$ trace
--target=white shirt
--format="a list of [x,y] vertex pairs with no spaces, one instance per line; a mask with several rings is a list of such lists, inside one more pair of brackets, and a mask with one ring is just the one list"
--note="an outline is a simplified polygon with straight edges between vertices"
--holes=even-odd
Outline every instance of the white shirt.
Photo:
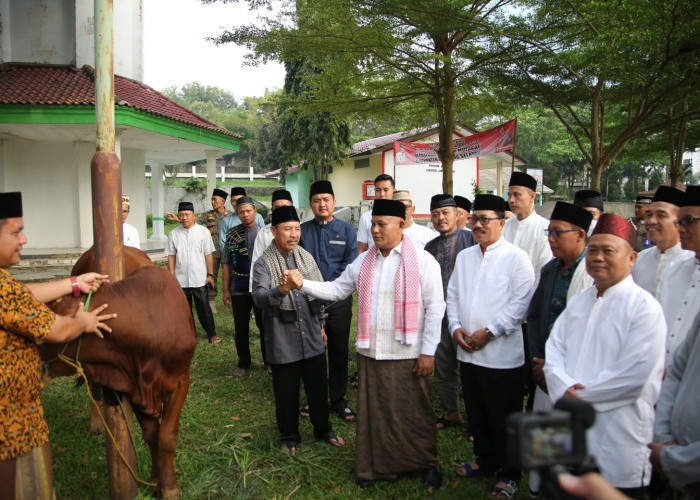
[[694,253],[690,251],[682,249],[680,242],[669,248],[663,254],[657,246],[645,249],[639,252],[636,262],[632,270],[632,275],[635,282],[640,286],[657,297],[658,286],[664,269],[673,262],[677,260],[683,260],[694,257]]
[[486,327],[496,336],[483,349],[470,353],[461,348],[457,348],[457,358],[461,361],[485,367],[503,369],[515,368],[523,365],[524,357],[522,327],[534,289],[534,271],[526,253],[502,237],[483,252],[478,244],[463,250],[457,254],[454,269],[448,285],[446,304],[449,330],[452,335],[457,328],[464,328],[470,333]]
[[542,267],[553,258],[547,237],[544,231],[549,225],[549,221],[543,217],[534,212],[522,220],[518,220],[517,217],[512,217],[506,221],[502,233],[504,238],[523,250],[528,254],[535,272],[535,282],[534,287],[536,288],[539,282],[540,274]]
[[606,290],[602,297],[598,297],[595,285],[574,296],[555,323],[545,348],[546,356],[544,371],[551,401],[558,401],[569,387],[579,383],[586,387],[578,391],[582,399],[592,404],[596,410],[596,422],[587,434],[589,453],[597,459],[602,475],[618,488],[633,488],[648,484],[651,472],[647,443],[651,442],[654,416],[654,405],[659,394],[663,370],[666,327],[660,304],[629,277]]
[[410,227],[404,227],[403,233],[410,237],[415,247],[418,248],[423,249],[427,243],[436,237],[434,231],[425,226],[413,222]]
[[[369,349],[357,348],[358,353],[377,360],[415,359],[421,354],[433,356],[440,340],[442,319],[445,311],[440,268],[434,257],[424,250],[416,249],[420,271],[420,283],[418,323],[419,327],[417,344],[413,345],[403,344],[395,340],[394,317],[395,279],[401,259],[401,243],[384,258],[378,251],[372,289],[372,300],[370,322],[370,345]],[[341,300],[357,290],[361,266],[369,252],[364,252],[343,270],[345,271],[333,282],[317,282],[305,280],[301,290],[311,296],[326,300]]]
[[214,252],[214,247],[209,230],[203,226],[196,224],[188,230],[181,226],[174,229],[169,233],[165,251],[168,256],[175,255],[175,276],[182,288],[198,288],[206,285],[207,271],[205,256]]
[[[251,258],[251,269],[253,271],[255,263],[260,257],[274,239],[270,229],[271,224],[267,224],[265,227],[258,231],[254,244],[253,251]],[[253,282],[253,272],[251,271],[250,276],[250,288],[249,290],[252,294]]]
[[371,209],[364,213],[363,213],[358,224],[357,241],[367,244],[369,247],[373,243],[373,239],[371,235],[371,225],[372,211]]
[[140,248],[140,241],[139,234],[136,228],[126,223],[123,223],[123,236],[124,240],[123,245],[133,247]]
[[685,339],[697,315],[700,311],[700,260],[693,256],[676,260],[668,265],[662,275],[657,291],[657,297],[663,309],[668,331],[666,341],[666,369],[672,364],[675,352]]

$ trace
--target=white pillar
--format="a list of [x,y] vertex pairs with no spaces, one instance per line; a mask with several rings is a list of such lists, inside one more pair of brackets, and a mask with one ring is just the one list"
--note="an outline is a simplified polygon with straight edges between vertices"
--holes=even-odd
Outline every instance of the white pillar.
[[216,181],[216,166],[217,150],[205,150],[206,160],[207,186],[206,197],[210,197],[217,184]]
[[225,165],[223,165],[219,168],[221,168],[221,183],[223,184],[225,181],[226,180]]
[[165,212],[164,207],[163,169],[163,163],[159,162],[151,166],[151,205],[153,228],[152,236],[148,239],[149,247],[154,248],[163,247],[167,240],[164,231],[164,216]]
[[91,159],[95,152],[95,147],[94,142],[74,142],[73,147],[74,158],[73,161],[76,166],[76,172],[77,176],[76,185],[79,225],[79,239],[78,246],[82,249],[86,249],[93,245],[94,239],[92,216],[92,198],[91,175]]
[[503,163],[500,159],[497,162],[497,173],[496,171],[497,177],[496,181],[497,187],[497,193],[498,197],[503,195],[503,191],[502,172]]
[[197,165],[192,165],[191,168],[191,176],[193,177],[197,177],[196,166]]
[[252,154],[249,153],[249,180],[252,182],[254,179],[253,169],[252,162]]

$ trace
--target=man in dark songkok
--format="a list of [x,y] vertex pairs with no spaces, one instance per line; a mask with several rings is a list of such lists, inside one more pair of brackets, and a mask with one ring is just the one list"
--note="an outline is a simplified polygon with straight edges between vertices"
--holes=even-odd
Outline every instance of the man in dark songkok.
[[646,232],[644,222],[646,209],[652,200],[652,196],[644,195],[637,195],[634,208],[636,214],[632,217],[628,218],[628,220],[635,228],[637,233],[637,237],[635,245],[635,251],[639,252],[640,251],[651,246],[652,242],[646,237]]
[[267,356],[272,371],[277,423],[284,449],[295,456],[301,437],[299,430],[299,402],[300,382],[303,380],[310,410],[310,416],[316,438],[324,440],[331,446],[340,447],[345,445],[345,441],[334,433],[329,420],[329,414],[324,340],[322,330],[323,305],[298,290],[292,290],[282,280],[284,271],[297,268],[303,276],[320,281],[322,275],[312,255],[298,245],[301,233],[299,219],[294,206],[277,207],[272,213],[272,231],[275,241],[268,246],[256,263],[253,273],[253,300],[264,316]]
[[593,190],[580,190],[575,193],[573,204],[583,208],[590,212],[593,217],[589,231],[589,236],[591,235],[599,218],[600,218],[604,211],[604,203],[603,198],[600,192]]
[[[460,251],[476,244],[471,231],[464,231],[457,228],[457,207],[454,198],[447,194],[439,194],[432,197],[430,206],[431,212],[431,222],[440,235],[426,244],[425,250],[435,258],[440,266],[443,288],[443,296],[446,297],[448,283],[453,271],[456,257]],[[441,338],[435,354],[435,383],[441,405],[446,413],[436,421],[438,429],[461,425],[459,394],[460,379],[459,370],[459,362],[457,358],[457,344],[449,331],[446,315],[442,322]]]

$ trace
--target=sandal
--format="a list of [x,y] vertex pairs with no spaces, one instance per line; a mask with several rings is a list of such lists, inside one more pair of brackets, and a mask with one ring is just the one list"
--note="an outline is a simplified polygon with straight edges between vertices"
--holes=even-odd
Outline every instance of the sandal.
[[439,429],[444,429],[454,427],[460,427],[463,425],[461,420],[457,419],[448,419],[443,416],[438,418],[436,422],[436,427]]
[[296,445],[297,444],[292,441],[287,441],[282,443],[282,452],[292,455],[292,456],[296,456]]
[[344,421],[353,423],[357,421],[357,416],[356,412],[347,406],[337,412],[337,415]]
[[209,343],[212,344],[220,344],[222,341],[222,339],[216,335],[211,336],[213,337],[209,337]]
[[476,463],[474,462],[465,462],[456,468],[455,472],[458,476],[465,477],[490,477],[494,475],[494,471],[481,467],[475,468],[471,465]]
[[245,376],[246,372],[247,371],[243,368],[236,368],[233,373],[233,376],[237,378],[241,378]]
[[342,447],[346,445],[346,441],[342,438],[336,435],[334,431],[329,431],[325,437],[325,442],[330,445],[337,448]]
[[514,481],[504,477],[498,477],[498,483],[502,483],[506,485],[504,487],[494,486],[489,493],[489,498],[496,500],[511,500],[516,494],[518,490],[518,484]]
[[307,403],[299,412],[301,417],[304,418],[310,418],[310,411],[309,406]]
[[350,381],[350,385],[353,387],[357,388],[359,384],[359,379],[358,374],[356,371],[351,378]]

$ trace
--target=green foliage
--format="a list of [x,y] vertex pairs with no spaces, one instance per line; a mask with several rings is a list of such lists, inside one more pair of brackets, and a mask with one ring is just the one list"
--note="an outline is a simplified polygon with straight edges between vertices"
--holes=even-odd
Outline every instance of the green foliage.
[[494,40],[496,50],[510,49],[513,56],[509,65],[489,66],[488,71],[497,97],[511,102],[536,101],[552,110],[576,142],[587,163],[592,166],[592,188],[600,188],[600,175],[622,152],[634,136],[651,131],[661,125],[649,118],[681,100],[698,87],[700,76],[697,61],[700,57],[700,25],[697,21],[697,5],[690,0],[678,0],[660,3],[648,0],[618,1],[579,0],[567,2],[551,0],[522,0],[520,12],[503,21],[503,41]]
[[201,195],[205,191],[206,187],[206,179],[201,178],[197,177],[190,177],[184,180],[183,185],[187,193],[199,194]]

